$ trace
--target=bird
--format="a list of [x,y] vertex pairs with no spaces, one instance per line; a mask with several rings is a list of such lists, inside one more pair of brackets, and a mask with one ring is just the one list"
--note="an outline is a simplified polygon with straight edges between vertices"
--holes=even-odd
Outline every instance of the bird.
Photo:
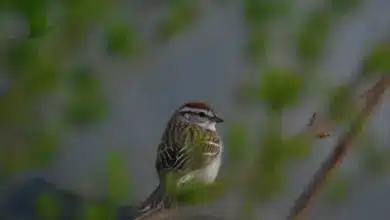
[[171,208],[173,200],[168,194],[166,180],[170,174],[175,175],[174,186],[178,188],[184,184],[193,181],[208,184],[213,183],[217,177],[221,164],[223,148],[222,140],[217,132],[216,125],[224,121],[207,102],[200,101],[190,101],[181,105],[173,114],[170,118],[162,135],[161,140],[158,146],[155,162],[155,167],[159,180],[159,184],[155,190],[135,210],[135,220],[140,220],[162,210]]

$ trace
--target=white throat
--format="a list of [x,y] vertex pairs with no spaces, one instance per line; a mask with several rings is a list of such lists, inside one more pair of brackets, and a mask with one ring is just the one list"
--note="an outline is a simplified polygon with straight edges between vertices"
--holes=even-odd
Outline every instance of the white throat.
[[208,130],[212,131],[216,131],[216,123],[214,122],[206,122],[202,123],[197,123],[198,125]]

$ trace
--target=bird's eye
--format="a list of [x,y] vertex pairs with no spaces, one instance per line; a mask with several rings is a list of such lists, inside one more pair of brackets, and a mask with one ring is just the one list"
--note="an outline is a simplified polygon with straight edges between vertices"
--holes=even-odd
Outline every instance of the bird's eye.
[[206,117],[206,114],[204,112],[200,112],[197,114],[201,117]]

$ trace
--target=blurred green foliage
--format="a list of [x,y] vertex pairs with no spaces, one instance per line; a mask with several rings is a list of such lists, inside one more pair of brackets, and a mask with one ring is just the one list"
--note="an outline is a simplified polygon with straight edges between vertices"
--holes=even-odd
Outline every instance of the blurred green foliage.
[[259,158],[255,163],[254,172],[253,182],[251,188],[255,190],[255,193],[252,195],[256,195],[258,200],[262,201],[266,201],[270,199],[274,199],[281,191],[285,183],[285,166],[288,159],[288,155],[283,142],[282,137],[280,121],[280,115],[276,115],[269,118],[268,125],[264,128],[266,128],[262,135],[262,140]]
[[61,213],[61,208],[60,203],[55,193],[49,192],[47,191],[40,194],[36,202],[37,207],[36,208],[37,212],[38,210],[38,215],[40,219],[51,220],[58,219]]
[[361,0],[327,0],[329,1],[325,1],[329,4],[328,6],[329,8],[334,14],[343,15],[349,12],[357,7],[361,2]]
[[28,38],[38,38],[44,36],[47,32],[49,28],[49,24],[48,11],[51,5],[50,1],[44,0],[31,1],[25,0],[18,0],[12,2],[14,8],[23,15],[24,15],[29,27],[29,33]]
[[265,56],[269,43],[268,34],[264,27],[253,27],[249,33],[248,40],[248,42],[246,46],[246,50],[250,57],[254,60],[259,60]]
[[[285,148],[286,146],[283,142],[281,130],[281,117],[280,113],[274,113],[269,116],[264,124],[263,131],[261,134],[261,138],[257,152],[253,163],[248,172],[248,181],[246,186],[244,189],[247,201],[247,203],[244,207],[244,209],[248,209],[258,202],[264,202],[276,198],[281,192],[285,183],[285,168],[289,156]],[[249,210],[244,211],[245,215],[250,214]]]
[[58,138],[59,132],[55,129],[49,129],[45,129],[36,131],[31,134],[28,140],[31,146],[28,150],[27,154],[29,155],[31,163],[30,164],[30,168],[34,168],[41,169],[46,167],[51,164],[52,160],[56,157],[57,150],[57,146],[59,141],[59,136]]
[[119,3],[119,1],[99,0],[95,1],[89,0],[71,0],[67,1],[61,1],[60,6],[61,13],[63,16],[60,25],[62,25],[60,30],[62,34],[63,41],[74,46],[79,45],[85,41],[89,31],[91,27],[89,26],[95,25],[105,20],[111,9],[115,9],[115,5]]
[[246,48],[247,55],[249,55],[250,60],[255,61],[262,61],[265,57],[268,49],[269,41],[268,33],[269,29],[272,25],[272,21],[276,20],[276,19],[286,15],[290,10],[291,6],[291,2],[283,0],[281,1],[259,0],[244,0],[244,13],[246,21],[248,28],[248,38]]
[[387,173],[390,169],[390,159],[389,161],[390,154],[390,150],[387,149],[376,145],[372,143],[367,144],[369,145],[365,145],[359,149],[359,156],[360,160],[359,161],[360,167],[362,171],[371,174],[375,174],[375,175]]
[[82,218],[84,220],[103,220],[104,218],[103,219],[104,214],[102,214],[102,210],[100,205],[91,203],[93,204],[87,204],[86,210]]
[[123,56],[127,56],[132,55],[140,48],[137,48],[137,35],[134,28],[130,28],[128,24],[124,23],[115,23],[110,25],[109,25],[106,31],[107,45],[107,51],[110,53],[117,54]]
[[[2,1],[0,5],[0,11],[2,18],[8,19],[7,15],[22,19],[21,26],[15,28],[24,30],[12,37],[6,32],[0,43],[2,71],[1,80],[5,80],[6,89],[0,93],[0,175],[2,180],[26,170],[47,169],[55,159],[57,150],[62,137],[69,129],[68,124],[77,125],[95,122],[103,118],[107,109],[105,98],[96,74],[91,73],[90,69],[83,67],[76,67],[74,71],[66,71],[67,64],[78,51],[81,41],[83,44],[91,26],[104,20],[106,12],[109,12],[112,1],[91,1],[87,0],[75,1],[50,1],[42,0],[34,1],[19,0],[15,1]],[[37,203],[37,210],[46,215],[45,219],[56,219],[57,211],[52,211],[58,208],[56,202],[57,198],[50,194],[43,194]],[[64,108],[59,108],[60,112],[53,112],[53,106],[46,105],[47,101],[55,98],[60,106],[65,103]],[[89,66],[85,62],[83,66]]]
[[272,20],[286,14],[289,11],[291,4],[289,1],[283,1],[257,0],[244,0],[244,12],[246,19],[249,24],[255,25],[259,25],[263,24],[268,21]]
[[127,180],[129,180],[127,173],[129,172],[125,168],[124,159],[122,155],[118,152],[110,152],[108,156],[107,166],[108,168],[108,189],[110,201],[118,203],[122,202],[126,199],[132,196],[131,183]]
[[188,205],[204,204],[208,204],[214,201],[225,193],[227,189],[227,184],[222,181],[218,181],[213,184],[207,184],[200,182],[196,181],[192,181],[184,184],[179,188],[174,187],[175,190],[170,193],[171,197],[174,198],[175,202],[178,202],[179,204]]
[[260,97],[273,111],[277,111],[279,112],[283,110],[283,108],[287,107],[294,103],[298,100],[303,83],[303,79],[302,75],[297,74],[289,70],[276,69],[273,69],[262,72],[260,82]]
[[238,92],[238,101],[248,104],[249,103],[257,103],[261,102],[267,104],[268,110],[275,111],[281,111],[285,108],[290,107],[297,101],[300,96],[302,89],[304,85],[304,79],[302,75],[294,72],[293,70],[285,69],[271,68],[261,72],[261,75],[258,83],[244,84]]
[[112,219],[116,219],[116,212],[115,208],[116,206],[108,202],[92,203],[90,202],[85,204],[84,209],[80,216],[79,220],[101,220]]
[[351,89],[346,86],[342,85],[343,86],[337,86],[331,92],[330,97],[329,116],[332,120],[337,120],[350,119],[350,116],[353,116],[354,111],[353,109],[354,105],[352,104],[351,99],[353,92]]
[[323,50],[325,45],[325,41],[327,38],[331,23],[330,16],[331,16],[330,12],[326,10],[321,9],[312,12],[309,17],[301,27],[298,33],[298,40],[297,53],[300,58],[302,63],[306,65],[310,65],[318,59],[321,54]]
[[245,125],[243,124],[236,123],[231,125],[227,133],[227,148],[228,164],[232,169],[237,165],[238,165],[244,161],[249,155],[248,154],[248,147],[246,129],[247,129]]
[[[108,110],[107,101],[98,74],[88,62],[79,62],[68,70],[67,65],[88,41],[88,36],[95,27],[103,24],[105,29],[104,36],[106,50],[110,55],[133,56],[142,47],[134,21],[107,18],[118,10],[119,1],[97,0],[39,1],[17,0],[15,1],[0,1],[0,13],[9,12],[22,15],[27,26],[27,35],[11,39],[6,38],[0,43],[2,55],[2,63],[10,87],[0,93],[0,167],[0,175],[3,179],[30,168],[45,168],[51,164],[63,135],[75,126],[97,123],[104,118]],[[309,14],[297,30],[296,47],[300,70],[276,67],[264,68],[260,73],[260,79],[253,84],[243,86],[240,92],[240,100],[249,103],[261,103],[267,106],[267,116],[256,143],[247,143],[249,134],[244,123],[232,123],[227,134],[228,163],[233,167],[246,161],[249,156],[248,148],[255,148],[258,154],[254,155],[255,161],[247,172],[250,177],[245,188],[248,201],[243,211],[248,214],[256,201],[264,202],[274,198],[281,193],[286,182],[285,173],[290,159],[303,159],[309,155],[311,148],[311,139],[304,136],[298,136],[286,139],[282,137],[281,124],[281,115],[285,109],[293,108],[307,83],[309,74],[322,55],[331,29],[341,18],[359,5],[360,0],[329,0]],[[247,41],[246,50],[254,64],[267,67],[267,57],[270,43],[269,34],[270,30],[279,18],[286,18],[291,9],[291,1],[251,0],[244,0],[243,10],[247,26]],[[108,155],[107,165],[108,174],[109,203],[86,204],[83,219],[113,219],[114,211],[113,204],[118,203],[131,195],[131,185],[128,181],[124,164],[124,158],[117,152],[113,152]],[[168,40],[194,22],[200,13],[200,2],[188,0],[169,0],[169,11],[158,24],[156,35],[164,40]],[[216,184],[207,186],[197,183],[192,183],[184,186],[179,194],[182,200],[192,203],[209,201],[210,197],[217,197],[228,190],[225,182],[221,181]],[[349,117],[353,111],[350,100],[353,91],[343,86],[338,86],[329,94],[330,100],[329,114],[332,119],[341,120]],[[390,44],[384,43],[377,46],[364,60],[364,72],[368,74],[388,72],[390,68]],[[386,171],[389,166],[389,153],[369,146],[360,152],[360,161],[364,170],[373,173]],[[52,193],[43,193],[37,201],[37,209],[44,219],[56,219],[62,210],[56,198]],[[60,115],[53,119],[55,126],[49,126],[46,119],[39,110],[48,97],[62,94],[65,89],[66,96],[59,99],[65,103]],[[329,187],[329,197],[333,199],[345,198],[349,193],[350,183],[344,178],[338,178]]]
[[159,25],[159,31],[158,35],[160,36],[162,40],[167,40],[175,34],[180,31],[194,21],[197,14],[198,8],[198,4],[200,4],[195,1],[187,0],[170,0],[169,2],[170,6],[170,10],[167,16],[163,19]]
[[387,75],[390,70],[390,61],[389,63],[390,57],[390,44],[386,42],[387,43],[381,43],[376,46],[373,51],[369,54],[364,63],[364,70],[363,70],[365,74],[387,73]]
[[305,134],[301,135],[297,135],[289,138],[285,138],[283,144],[285,145],[285,149],[292,160],[293,159],[304,159],[309,155],[311,151],[311,147],[313,140],[313,138]]
[[349,13],[358,6],[359,6],[360,0],[328,0],[320,7],[311,12],[306,20],[302,24],[298,29],[297,44],[297,52],[302,64],[306,67],[311,67],[316,64],[316,63],[321,56],[325,48],[330,31],[336,22],[340,19],[342,15]]
[[103,118],[106,114],[107,108],[104,95],[102,94],[100,82],[99,81],[94,74],[97,74],[90,68],[81,66],[74,69],[71,73],[69,77],[70,90],[70,97],[68,101],[68,106],[66,112],[66,120],[72,124],[81,124],[90,123],[96,121]]
[[[238,92],[240,102],[245,104],[256,103],[261,103],[268,107],[268,124],[261,135],[267,137],[257,144],[261,146],[260,155],[253,165],[247,192],[247,204],[244,208],[244,213],[248,214],[253,207],[255,201],[266,201],[275,197],[283,189],[284,177],[289,159],[304,159],[310,154],[313,138],[304,134],[285,139],[281,137],[279,133],[272,128],[281,122],[273,116],[280,114],[282,110],[291,108],[300,96],[308,82],[314,84],[312,75],[317,71],[313,70],[322,57],[330,32],[335,25],[349,13],[358,6],[361,1],[355,0],[326,1],[319,7],[310,12],[307,17],[299,26],[296,41],[299,71],[264,68],[267,64],[267,53],[269,42],[268,35],[269,29],[280,16],[287,16],[287,3],[283,10],[273,10],[275,5],[282,5],[280,1],[273,1],[249,0],[243,2],[248,26],[248,49],[256,65],[259,60],[263,62],[257,65],[262,67],[259,84],[251,82],[242,86]],[[328,116],[332,121],[343,122],[356,116],[357,105],[353,101],[353,96],[356,92],[354,86],[335,86],[330,92],[326,94],[329,99]],[[389,56],[387,43],[380,45],[368,56],[363,64],[367,74],[380,72],[387,73],[389,68],[386,61]],[[375,151],[363,153],[361,159],[364,167],[372,172],[383,170],[387,167],[388,156],[384,153],[379,154]],[[328,188],[328,198],[341,200],[349,196],[351,186],[349,178],[336,178]]]
[[347,199],[351,192],[350,190],[351,186],[351,178],[346,176],[349,174],[339,174],[332,178],[332,179],[326,188],[326,192],[327,200],[333,204],[338,201],[337,205],[340,202],[344,201]]

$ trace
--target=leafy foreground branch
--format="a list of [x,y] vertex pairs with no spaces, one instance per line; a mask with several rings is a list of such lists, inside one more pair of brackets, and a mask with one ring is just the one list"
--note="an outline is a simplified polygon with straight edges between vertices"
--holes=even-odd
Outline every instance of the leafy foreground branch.
[[390,76],[383,76],[375,85],[364,94],[365,104],[360,113],[350,125],[348,130],[342,135],[331,153],[322,164],[318,171],[314,175],[311,181],[295,202],[286,220],[297,220],[302,216],[313,198],[324,184],[331,171],[338,166],[341,162],[351,144],[357,136],[359,132],[373,110],[378,104],[382,96],[390,84]]
[[[331,171],[338,166],[341,162],[351,144],[358,135],[360,130],[370,115],[373,110],[378,104],[382,96],[390,84],[390,76],[382,76],[382,78],[371,88],[365,92],[363,97],[365,101],[359,113],[351,123],[348,130],[340,137],[333,151],[322,164],[320,168],[313,176],[312,180],[295,202],[286,220],[297,220],[302,216],[309,205],[311,201],[324,184]],[[330,135],[328,132],[334,124],[328,120],[324,119],[319,119],[317,114],[314,113],[306,129],[298,135],[307,135],[319,139],[325,138]],[[173,209],[175,210],[165,210],[145,219],[154,220],[186,219],[221,219],[220,217],[209,215],[201,215],[187,212],[183,210]]]

